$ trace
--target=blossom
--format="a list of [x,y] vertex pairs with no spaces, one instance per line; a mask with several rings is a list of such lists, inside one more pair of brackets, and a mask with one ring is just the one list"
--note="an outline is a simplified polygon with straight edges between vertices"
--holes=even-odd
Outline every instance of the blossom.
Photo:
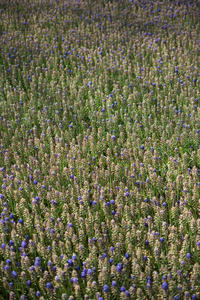
[[120,263],[118,263],[116,267],[116,269],[119,273],[122,269],[122,264]]
[[165,291],[166,290],[168,289],[168,284],[165,282],[163,282],[162,287]]
[[26,241],[22,241],[21,245],[23,249],[24,248],[27,248],[27,244]]
[[109,291],[109,286],[108,285],[104,285],[103,290],[104,292],[108,293]]
[[16,271],[12,271],[12,274],[13,278],[17,278],[17,274]]
[[52,289],[53,287],[51,283],[49,282],[47,282],[46,287],[48,289]]

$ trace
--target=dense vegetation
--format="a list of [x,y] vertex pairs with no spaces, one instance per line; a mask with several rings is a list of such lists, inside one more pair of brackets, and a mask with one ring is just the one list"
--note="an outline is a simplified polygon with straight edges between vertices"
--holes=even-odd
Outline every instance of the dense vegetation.
[[126,299],[200,299],[200,92],[199,84],[200,30],[200,1],[123,1],[90,1],[9,0],[0,2],[0,212],[0,294],[3,299],[95,299],[99,300]]

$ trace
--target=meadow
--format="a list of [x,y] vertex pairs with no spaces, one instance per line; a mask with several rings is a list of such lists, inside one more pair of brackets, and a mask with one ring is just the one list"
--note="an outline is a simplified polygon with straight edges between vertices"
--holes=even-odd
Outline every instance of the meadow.
[[184,1],[94,0],[0,0],[0,258],[0,300],[66,299],[71,300],[125,300],[200,299],[200,87],[199,82],[200,42],[200,1]]

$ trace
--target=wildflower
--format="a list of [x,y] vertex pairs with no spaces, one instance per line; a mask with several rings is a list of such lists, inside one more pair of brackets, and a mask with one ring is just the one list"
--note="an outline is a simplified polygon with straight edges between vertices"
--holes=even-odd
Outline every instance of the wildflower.
[[10,265],[11,264],[11,260],[9,259],[7,259],[6,262],[6,264]]
[[50,261],[48,261],[47,265],[50,267],[54,266],[52,265],[54,264]]
[[39,291],[36,292],[36,297],[40,297],[41,296],[41,292]]
[[22,241],[21,245],[23,249],[24,248],[27,248],[27,244],[26,241]]
[[86,272],[81,272],[81,276],[82,278],[86,278]]
[[109,288],[108,285],[104,285],[103,290],[104,292],[108,293],[109,292]]
[[120,263],[118,263],[116,267],[116,269],[119,273],[122,269],[122,264]]
[[53,287],[51,283],[49,282],[47,282],[46,287],[48,289],[52,289]]
[[17,274],[16,271],[12,271],[12,274],[13,278],[17,278]]
[[113,287],[117,287],[117,282],[116,281],[112,281],[112,285]]
[[130,256],[128,253],[125,253],[125,257],[128,259]]
[[72,259],[69,259],[68,262],[69,266],[73,266],[73,262]]
[[8,265],[5,265],[4,268],[5,271],[9,271],[9,269],[10,269]]
[[163,282],[162,287],[165,291],[166,290],[168,289],[168,284],[165,282]]
[[191,254],[189,253],[187,253],[186,256],[187,259],[190,259],[191,258]]
[[27,286],[31,287],[31,281],[29,280],[26,282]]
[[6,245],[5,243],[2,243],[1,246],[2,249],[5,249]]

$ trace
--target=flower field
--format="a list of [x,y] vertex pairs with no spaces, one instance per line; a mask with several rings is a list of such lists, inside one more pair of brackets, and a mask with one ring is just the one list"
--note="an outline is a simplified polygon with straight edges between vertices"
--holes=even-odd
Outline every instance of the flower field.
[[103,0],[0,0],[0,258],[0,300],[46,299],[91,300],[200,299],[200,86],[199,82],[200,42],[200,1],[175,1]]

